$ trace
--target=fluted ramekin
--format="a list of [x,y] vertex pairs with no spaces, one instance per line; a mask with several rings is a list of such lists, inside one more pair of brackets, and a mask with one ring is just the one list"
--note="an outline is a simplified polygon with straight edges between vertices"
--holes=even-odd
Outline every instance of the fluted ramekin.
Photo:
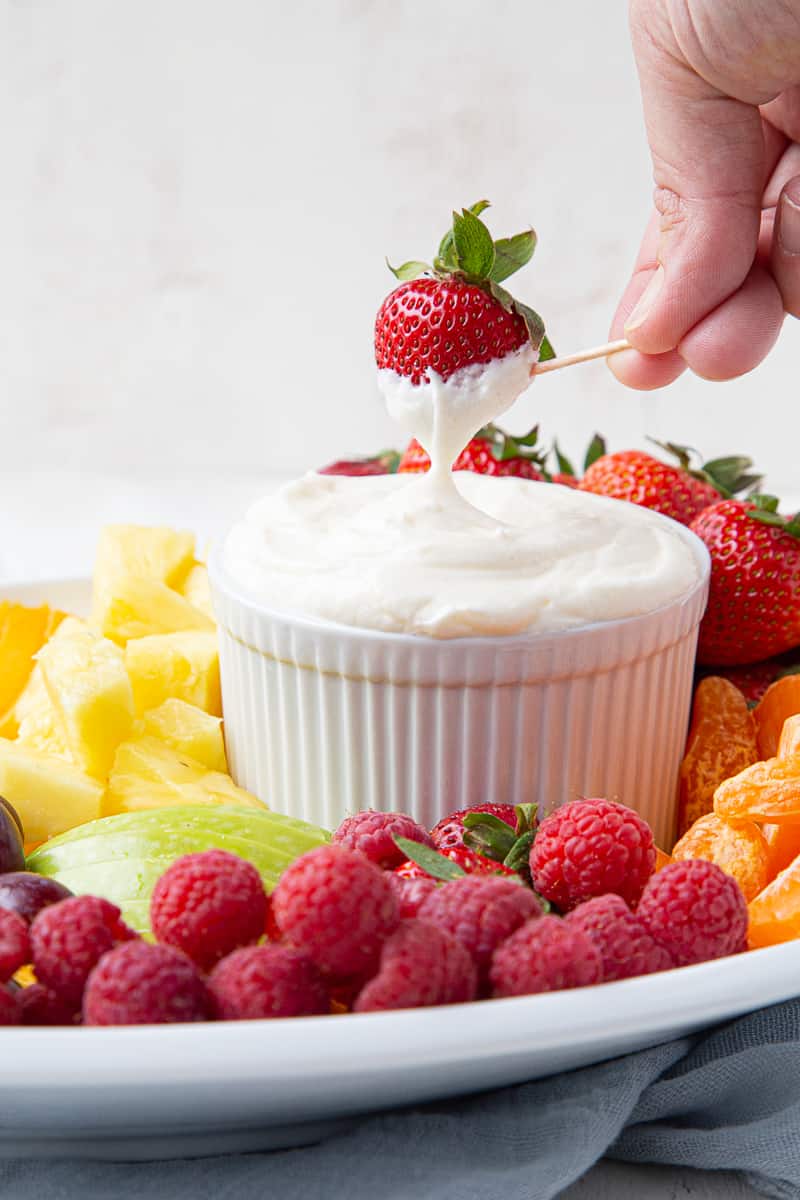
[[677,777],[688,720],[698,626],[707,601],[709,561],[705,547],[690,531],[670,523],[691,549],[698,567],[697,584],[678,600],[644,615],[555,633],[442,640],[416,635],[388,634],[271,610],[248,597],[227,574],[220,549],[213,557],[209,570],[219,630],[225,737],[233,779],[277,810],[333,829],[346,814],[366,807],[406,811],[428,828],[451,810],[488,800],[513,803],[537,801],[543,814],[580,795],[605,795],[635,807],[651,825],[659,845],[671,845],[675,822]]

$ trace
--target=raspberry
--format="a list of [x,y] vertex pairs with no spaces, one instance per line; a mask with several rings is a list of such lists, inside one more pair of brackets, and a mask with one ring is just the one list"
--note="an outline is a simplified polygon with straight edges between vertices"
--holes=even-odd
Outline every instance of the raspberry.
[[70,1025],[75,1023],[76,1014],[56,993],[40,984],[36,983],[23,988],[18,994],[22,1024],[30,1026],[43,1026]]
[[296,1017],[328,1013],[330,1009],[329,995],[319,972],[310,960],[293,948],[275,945],[261,945],[236,950],[215,967],[208,984],[216,1016],[220,1019],[235,1020],[281,1017]]
[[540,908],[532,892],[520,883],[500,876],[471,875],[449,882],[438,888],[423,904],[419,913],[420,919],[432,923],[458,939],[473,956],[482,974],[487,974],[492,954],[496,947],[528,919],[540,915]]
[[31,961],[31,950],[27,922],[17,914],[8,910],[0,909],[0,981],[7,981],[22,966]]
[[590,985],[599,982],[602,976],[601,954],[587,934],[558,917],[546,915],[525,923],[498,947],[493,956],[490,971],[490,980],[494,996],[499,997],[544,992]]
[[623,899],[615,894],[607,894],[587,901],[572,910],[565,919],[572,928],[580,928],[590,937],[602,957],[602,981],[611,981],[652,973],[669,968],[673,965],[669,953],[653,939],[638,916],[631,912]]
[[303,854],[286,869],[271,897],[273,914],[281,933],[326,973],[339,978],[362,975],[374,968],[383,943],[399,922],[399,906],[388,876],[359,852],[336,844],[316,848]]
[[406,856],[393,841],[394,836],[400,836],[429,846],[433,844],[426,830],[409,816],[402,813],[386,813],[368,810],[346,818],[331,837],[333,842],[361,852],[372,862],[385,869],[391,869],[403,862]]
[[383,946],[378,972],[361,990],[353,1006],[355,1012],[364,1012],[466,1002],[475,998],[477,987],[477,969],[472,957],[459,941],[438,927],[419,920],[404,920]]
[[566,911],[591,898],[611,892],[618,894],[630,905],[635,905],[655,867],[655,846],[650,828],[638,814],[621,804],[603,799],[581,799],[567,804],[550,815],[541,824],[530,853],[530,867],[535,890],[561,910]]
[[665,867],[652,878],[645,889],[637,909],[637,915],[655,940],[665,947],[677,967],[737,953],[747,937],[748,909],[740,888],[734,879],[709,860],[696,859],[675,862]]
[[464,817],[472,813],[482,812],[496,816],[515,830],[517,823],[517,814],[513,805],[489,802],[458,810],[441,819],[431,831],[430,838],[435,847],[443,852],[454,847],[463,845]]
[[91,973],[85,989],[83,1004],[83,1020],[86,1025],[122,1025],[203,1021],[208,1015],[208,998],[204,983],[194,963],[181,951],[170,947],[138,941],[119,946],[104,956]]
[[150,912],[152,931],[159,942],[180,949],[206,971],[236,948],[258,941],[264,933],[267,915],[267,898],[260,875],[252,863],[226,850],[213,849],[185,855],[176,859],[156,883],[151,899]]
[[6,1026],[19,1025],[21,1018],[21,1014],[20,1005],[18,997],[19,993],[13,991],[4,985],[0,984],[0,1026]]
[[41,910],[29,928],[34,970],[38,981],[57,993],[65,1004],[78,1010],[88,975],[101,957],[119,941],[126,941],[137,936],[120,920],[120,910],[105,899],[92,896],[78,896],[54,903]]
[[[425,874],[414,864],[409,861],[390,874],[389,879],[395,892],[400,908],[400,918],[416,917],[421,907],[432,893],[436,891],[438,887],[436,880]],[[411,867],[416,868],[414,873],[409,872]]]

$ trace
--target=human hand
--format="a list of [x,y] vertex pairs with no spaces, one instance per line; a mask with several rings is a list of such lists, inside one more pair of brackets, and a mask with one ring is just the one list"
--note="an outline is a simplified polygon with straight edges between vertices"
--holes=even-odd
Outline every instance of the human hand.
[[777,339],[785,312],[800,317],[800,0],[631,0],[630,21],[656,184],[655,211],[647,227],[633,273],[614,318],[610,336],[626,336],[634,347],[609,357],[611,371],[625,384],[640,389],[660,388],[676,379],[687,366],[705,379],[726,380],[750,371],[765,357]]

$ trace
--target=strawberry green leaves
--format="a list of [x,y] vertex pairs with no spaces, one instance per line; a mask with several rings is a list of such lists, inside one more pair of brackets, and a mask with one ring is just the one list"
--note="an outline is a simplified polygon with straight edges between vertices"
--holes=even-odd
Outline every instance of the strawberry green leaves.
[[693,467],[693,458],[700,459],[698,452],[689,447],[670,442],[664,442],[650,438],[652,443],[676,458],[679,466],[694,478],[709,484],[717,490],[722,497],[728,499],[741,494],[753,492],[761,484],[763,477],[753,471],[754,464],[751,457],[744,455],[736,455],[720,457]]
[[495,260],[495,247],[488,229],[484,223],[468,208],[460,214],[453,212],[453,238],[456,260],[459,268],[468,279],[483,280],[490,279]]
[[489,275],[492,281],[499,283],[509,277],[528,263],[532,258],[536,245],[537,238],[534,230],[528,230],[508,238],[500,239],[494,243],[495,258]]
[[748,512],[751,518],[761,523],[778,529],[800,540],[800,512],[791,517],[782,515],[778,511],[779,501],[777,497],[767,494],[758,494],[749,497],[756,507]]
[[406,282],[417,278],[421,275],[432,271],[432,268],[424,262],[417,260],[411,260],[397,267],[393,267],[387,258],[386,263],[389,269],[395,277],[402,282]]
[[438,880],[447,881],[459,878],[467,874],[458,864],[440,854],[435,850],[411,839],[399,836],[394,836],[393,840],[401,851],[431,877]]

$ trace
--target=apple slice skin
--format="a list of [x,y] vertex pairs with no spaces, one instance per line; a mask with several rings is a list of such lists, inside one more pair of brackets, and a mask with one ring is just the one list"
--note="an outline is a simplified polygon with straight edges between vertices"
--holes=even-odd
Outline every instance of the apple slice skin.
[[173,806],[123,814],[95,820],[48,841],[27,858],[27,869],[60,881],[76,894],[93,894],[107,899],[121,907],[123,918],[140,933],[149,934],[149,899],[157,879],[178,856],[217,847],[227,849],[253,863],[261,875],[267,891],[271,891],[283,870],[299,855],[330,840],[329,832],[304,822],[268,811],[231,807]]

